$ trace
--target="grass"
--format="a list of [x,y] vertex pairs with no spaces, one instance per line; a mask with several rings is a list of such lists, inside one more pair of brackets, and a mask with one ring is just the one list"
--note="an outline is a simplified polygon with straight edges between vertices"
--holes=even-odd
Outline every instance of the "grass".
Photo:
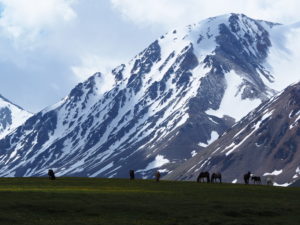
[[212,184],[200,184],[193,182],[176,182],[164,181],[157,183],[151,180],[140,180],[130,181],[126,179],[58,178],[55,182],[44,178],[0,178],[0,225],[7,225],[100,225],[104,224],[125,225],[206,225],[280,225],[300,225],[300,188],[283,188],[252,185]]

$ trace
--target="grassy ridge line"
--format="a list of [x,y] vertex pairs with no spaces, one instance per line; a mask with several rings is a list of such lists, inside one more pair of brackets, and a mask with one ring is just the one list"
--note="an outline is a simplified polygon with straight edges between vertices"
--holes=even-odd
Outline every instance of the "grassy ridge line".
[[46,178],[0,178],[0,225],[27,225],[55,225],[75,224],[94,225],[106,224],[123,225],[157,225],[191,225],[195,224],[224,225],[277,225],[281,224],[294,225],[299,225],[300,217],[300,188],[285,188],[254,185],[224,184],[200,184],[193,182],[187,182],[165,181],[157,183],[152,180],[140,180],[130,181],[126,179],[73,178],[60,178],[52,182]]

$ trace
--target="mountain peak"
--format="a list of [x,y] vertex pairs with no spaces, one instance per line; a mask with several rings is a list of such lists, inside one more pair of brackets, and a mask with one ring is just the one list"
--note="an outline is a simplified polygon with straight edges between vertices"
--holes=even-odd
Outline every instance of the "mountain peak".
[[26,111],[19,106],[18,106],[10,101],[6,98],[1,95],[0,96],[0,138],[2,138],[17,127],[21,125],[25,122],[25,120],[29,118],[32,114]]
[[[262,102],[267,100],[278,91],[270,85],[277,81],[277,76],[269,65],[275,65],[269,57],[273,48],[280,49],[273,38],[272,27],[263,22],[251,19],[241,14],[230,14],[208,19],[181,29],[173,30],[154,41],[129,62],[121,65],[108,74],[96,74],[86,81],[77,85],[65,99],[30,118],[13,133],[0,140],[0,145],[4,159],[0,163],[0,174],[4,176],[36,176],[45,174],[45,167],[54,168],[59,175],[84,176],[126,177],[129,169],[137,170],[139,176],[149,179],[157,169],[167,174],[180,163],[201,151],[220,136],[237,121]],[[293,80],[300,76],[293,76]]]

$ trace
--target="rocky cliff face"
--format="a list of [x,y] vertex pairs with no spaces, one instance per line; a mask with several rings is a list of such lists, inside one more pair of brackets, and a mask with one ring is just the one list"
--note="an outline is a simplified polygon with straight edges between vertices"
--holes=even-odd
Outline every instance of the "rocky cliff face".
[[271,177],[276,184],[286,186],[292,183],[300,178],[300,153],[299,149],[300,141],[300,82],[286,89],[281,94],[271,99],[257,108],[235,125],[230,130],[211,145],[206,150],[201,152],[178,168],[166,177],[168,179],[195,180],[201,171],[222,172],[224,180],[228,182],[243,182],[243,174],[249,171],[264,178]]
[[65,99],[33,116],[23,125],[0,142],[0,175],[5,176],[37,176],[44,175],[49,167],[53,169],[60,175],[77,176],[127,177],[129,168],[136,170],[139,177],[150,178],[157,169],[164,173],[168,173],[180,163],[199,152],[250,111],[273,95],[281,88],[276,79],[277,70],[273,70],[272,63],[277,57],[269,58],[273,48],[278,49],[277,42],[272,42],[273,33],[277,34],[281,25],[251,19],[244,15],[231,14],[208,19],[181,29],[174,30],[162,36],[129,62],[116,68],[109,74],[96,73],[85,82],[77,85]]

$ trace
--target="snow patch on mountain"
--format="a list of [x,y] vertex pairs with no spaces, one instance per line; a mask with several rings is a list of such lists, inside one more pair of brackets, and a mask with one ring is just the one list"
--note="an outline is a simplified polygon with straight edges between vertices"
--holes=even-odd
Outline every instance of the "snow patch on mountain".
[[244,99],[242,97],[243,89],[245,88],[244,83],[244,78],[239,75],[234,71],[230,71],[229,73],[225,74],[226,83],[227,85],[225,94],[220,105],[219,109],[215,110],[211,109],[207,110],[206,113],[220,118],[227,116],[234,117],[235,121],[239,121],[243,117],[247,115],[250,111],[258,106],[262,101],[259,99],[248,99],[250,98]]
[[199,141],[198,146],[202,147],[206,147],[212,143],[216,140],[218,139],[219,135],[216,131],[212,131],[211,133],[211,137],[210,138],[207,142],[208,143],[204,143],[200,142]]
[[275,176],[279,175],[284,171],[282,170],[274,170],[273,172],[269,173],[264,173],[263,176]]
[[234,179],[231,183],[235,184],[235,182],[236,184],[238,180],[236,179]]
[[279,187],[287,187],[291,185],[293,183],[285,183],[281,184],[274,182],[273,185]]
[[300,174],[300,167],[297,167],[295,171],[295,176],[294,174],[293,179],[295,179],[299,178]]
[[158,168],[170,162],[168,159],[167,159],[162,155],[157,155],[153,161],[149,163],[145,169],[139,170],[136,172],[143,172],[157,168]]

